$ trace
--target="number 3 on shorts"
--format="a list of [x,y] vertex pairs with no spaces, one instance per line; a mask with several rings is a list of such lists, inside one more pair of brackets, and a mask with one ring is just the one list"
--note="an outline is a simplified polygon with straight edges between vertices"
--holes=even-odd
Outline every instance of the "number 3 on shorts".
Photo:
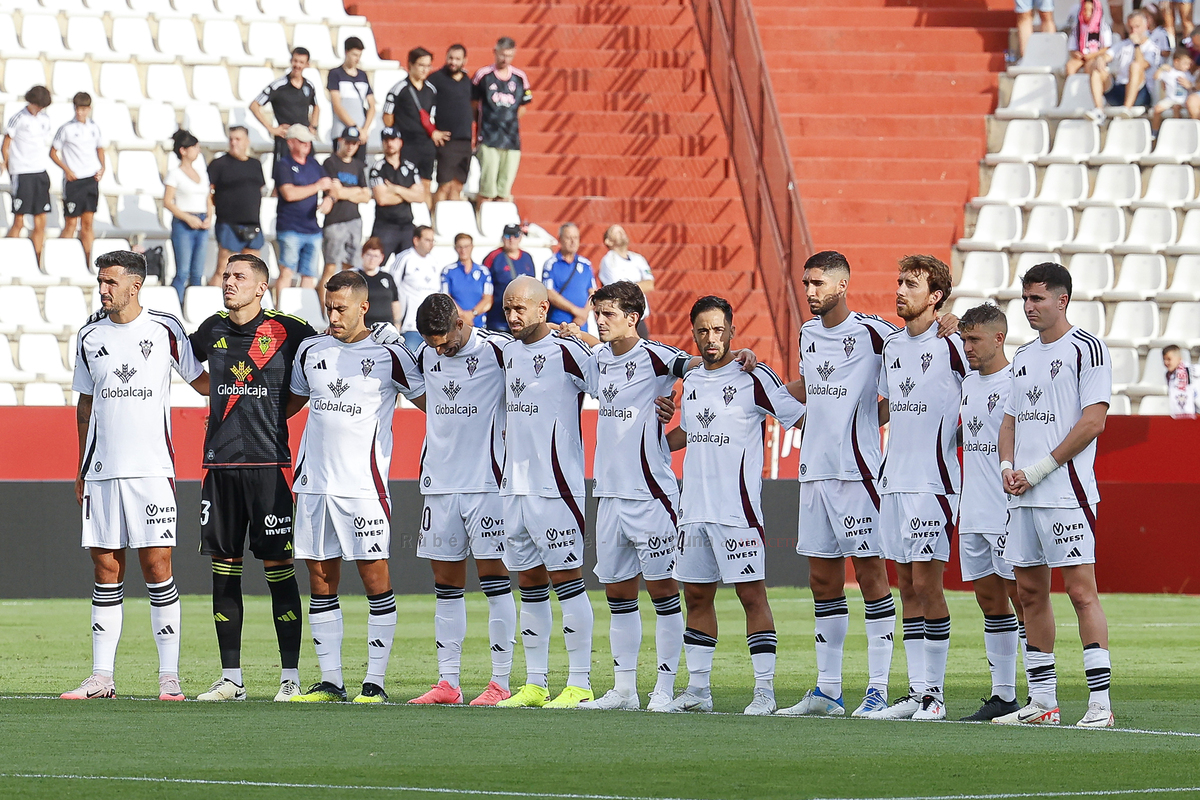
[[211,501],[203,500],[201,506],[200,520],[200,525],[204,526],[208,524],[210,515]]

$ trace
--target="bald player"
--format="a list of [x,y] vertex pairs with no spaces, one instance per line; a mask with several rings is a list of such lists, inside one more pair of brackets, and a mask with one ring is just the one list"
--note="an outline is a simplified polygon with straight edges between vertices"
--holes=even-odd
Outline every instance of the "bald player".
[[343,622],[338,596],[342,560],[356,562],[369,604],[367,671],[356,703],[384,703],[385,674],[396,627],[396,607],[388,569],[391,505],[387,481],[392,450],[392,421],[398,395],[402,394],[423,410],[425,388],[412,354],[401,344],[376,344],[364,322],[369,307],[367,282],[358,271],[336,273],[325,285],[325,304],[330,333],[306,339],[296,354],[291,380],[288,416],[309,403],[310,409],[296,465],[295,554],[308,564],[311,588],[309,621],[322,679],[292,702],[331,702],[347,700],[341,661]]
[[[505,344],[501,353],[506,374],[506,457],[499,491],[504,504],[507,561],[516,572],[521,596],[520,627],[527,664],[527,683],[497,707],[575,708],[581,702],[594,700],[590,679],[593,613],[584,588],[582,571],[584,539],[584,461],[580,416],[583,395],[587,388],[584,367],[591,354],[587,346],[578,340],[554,336],[546,322],[550,306],[546,287],[534,279],[523,275],[511,282],[504,293],[503,310],[514,340]],[[553,623],[549,595],[552,584],[559,601],[568,660],[568,678],[560,694],[551,701],[547,679],[550,637]]]

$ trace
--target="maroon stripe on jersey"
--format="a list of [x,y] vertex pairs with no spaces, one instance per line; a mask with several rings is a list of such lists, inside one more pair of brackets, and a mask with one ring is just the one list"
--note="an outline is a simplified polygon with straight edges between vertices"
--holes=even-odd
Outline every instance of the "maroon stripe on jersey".
[[392,365],[392,380],[397,383],[406,388],[410,388],[407,376],[397,353],[390,348],[385,348],[391,357]]
[[954,536],[955,532],[955,526],[953,518],[953,512],[947,497],[942,495],[937,495],[938,502],[941,507],[946,518],[946,529],[948,536]]
[[678,526],[678,521],[673,507],[667,494],[654,478],[647,457],[644,436],[640,448],[640,458],[643,475],[652,496],[662,504],[671,518],[673,526]]
[[939,426],[937,438],[936,451],[936,455],[939,472],[943,485],[944,490],[949,494],[954,492],[949,472],[943,456],[943,452],[942,432]]
[[883,355],[884,337],[870,325],[864,324],[863,326],[867,331],[871,339],[873,352],[877,355]]
[[176,493],[176,486],[174,478],[167,478],[173,495]]
[[743,511],[748,526],[756,529],[760,533],[760,539],[763,535],[763,527],[754,512],[753,505],[746,486],[744,470],[745,454],[743,454],[739,470],[739,489]]
[[774,416],[776,412],[766,391],[755,374],[751,371],[750,376],[752,380],[754,388],[754,395],[755,405]]
[[372,476],[385,517],[390,521],[390,509],[387,498],[387,487],[379,470],[375,453],[375,446],[378,429],[377,427],[373,437],[371,447],[371,456],[370,463]]
[[580,535],[583,536],[585,532],[585,522],[583,514],[571,491],[569,484],[562,471],[558,457],[555,430],[552,434],[551,449],[551,460],[553,473],[560,496],[566,504],[576,520],[579,527]]
[[1077,373],[1076,371],[1077,384],[1079,384],[1081,380],[1082,370],[1082,351],[1078,345],[1073,344],[1073,346],[1076,350],[1077,356]]
[[[179,362],[179,352],[178,341],[173,330],[165,323],[159,320],[154,320],[166,330],[168,337],[172,359],[178,364]],[[151,311],[151,314],[159,313]]]
[[[495,459],[495,419],[493,419],[489,440],[489,450],[490,460],[494,477],[498,487],[502,484],[502,469]],[[423,451],[422,457],[425,455]]]
[[562,343],[558,343],[562,353],[563,365],[564,371],[576,377],[581,381],[585,379],[581,369],[574,357],[569,351],[568,346]]
[[967,370],[958,351],[949,337],[945,339],[949,352],[950,365],[953,371],[959,374],[960,378],[965,378]]
[[649,347],[645,347],[644,349],[648,356],[655,374],[660,377],[670,375],[670,370],[668,365],[659,358]]
[[852,420],[851,444],[856,463],[862,477],[861,480],[877,511],[879,511],[881,503],[880,498],[875,488],[873,478],[858,445],[857,438],[857,405]]
[[174,466],[175,454],[172,444],[169,426],[169,417],[164,419],[164,439],[169,455],[171,461]]
[[1075,468],[1073,460],[1067,462],[1067,468],[1073,491],[1093,535],[1096,533],[1096,518],[1087,499],[1085,490]]
[[80,470],[80,476],[86,475],[90,469],[95,450],[97,445],[98,437],[94,435],[88,447],[87,452]]
[[488,342],[491,346],[495,355],[499,367],[503,370],[504,364],[502,350],[502,348],[493,342]]

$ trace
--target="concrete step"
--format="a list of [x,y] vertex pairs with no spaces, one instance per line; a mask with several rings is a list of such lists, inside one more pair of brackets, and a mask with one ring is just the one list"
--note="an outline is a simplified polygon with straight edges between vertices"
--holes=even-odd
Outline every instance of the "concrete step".
[[[853,67],[858,70],[876,72],[896,72],[914,70],[956,72],[977,70],[989,73],[997,73],[1005,70],[1005,60],[1002,52],[962,53],[924,52],[896,52],[891,48],[881,52],[855,52],[852,57]],[[771,69],[831,70],[831,58],[838,59],[844,56],[810,47],[807,42],[797,41],[795,50],[774,50],[766,53],[766,61]]]
[[591,133],[657,135],[724,135],[724,125],[718,113],[610,112],[574,112],[545,111],[526,115],[521,121],[522,132],[553,132],[586,131]]
[[642,198],[596,198],[540,197],[521,197],[521,214],[531,219],[601,223],[611,224],[615,221],[635,223],[686,223],[693,220],[726,220],[734,224],[744,220],[744,208],[739,198],[701,198],[691,197],[672,199]]
[[801,180],[855,181],[872,180],[878,181],[965,180],[973,187],[978,184],[978,165],[943,161],[937,158],[896,160],[888,159],[881,152],[877,158],[815,158],[793,159],[793,167],[797,178]]
[[882,95],[941,94],[946,96],[988,94],[994,98],[998,90],[998,76],[983,72],[881,71],[863,70],[854,65],[848,70],[775,68],[771,70],[772,85],[777,96],[795,93],[810,93],[819,85],[823,91],[842,93],[859,93],[868,88],[872,94]]
[[703,92],[708,78],[705,70],[692,68],[676,69],[647,68],[643,69],[615,67],[589,68],[530,67],[525,70],[533,87],[539,92],[665,92],[676,93]]
[[[542,25],[518,23],[505,25],[503,32],[517,41],[523,50],[546,49],[596,49],[630,51],[640,49],[697,49],[699,41],[695,26],[618,26]],[[484,53],[493,46],[498,34],[496,24],[468,21],[449,26],[443,22],[431,22],[426,14],[421,22],[381,20],[372,24],[377,41],[414,43],[422,42],[434,52],[445,51],[437,43],[451,39],[462,41],[469,49]],[[405,59],[407,50],[404,45],[381,53],[386,58]],[[473,47],[471,41],[487,44]]]
[[830,95],[814,91],[807,93],[776,94],[776,104],[781,114],[836,114],[859,115],[869,108],[882,115],[893,113],[910,114],[914,111],[922,111],[928,114],[930,119],[946,114],[954,115],[975,114],[982,117],[994,110],[997,97],[982,94],[965,96],[938,94],[912,94],[900,96],[885,96],[869,92],[837,94]]
[[[826,115],[798,114],[780,114],[783,127],[789,136],[840,137],[857,137],[864,136],[896,138],[909,137],[929,129],[929,119],[926,115],[912,114],[877,116],[865,116],[861,111],[855,115],[830,114]],[[973,137],[981,141],[985,133],[985,120],[977,115],[946,116],[938,117],[935,135],[958,138],[963,137]]]
[[587,49],[557,49],[549,50],[521,51],[520,62],[529,67],[591,68],[622,67],[633,69],[708,69],[703,53],[698,50],[641,50],[629,52]]
[[[665,248],[680,248],[690,245],[724,245],[732,252],[747,251],[750,247],[749,234],[743,221],[675,223],[621,223],[634,244],[633,249],[639,252],[642,242],[661,244]],[[612,222],[591,223],[579,221],[582,241],[602,242],[604,232]]]
[[701,158],[670,157],[631,155],[599,155],[575,152],[567,154],[537,153],[528,151],[522,153],[518,182],[526,175],[560,175],[564,176],[613,175],[648,178],[698,178],[725,179],[733,177],[735,171],[724,154]]
[[919,252],[926,252],[928,248],[941,247],[948,251],[950,245],[961,233],[961,225],[946,223],[937,223],[925,225],[913,224],[893,224],[873,222],[869,223],[825,223],[809,225],[813,240],[844,243],[891,245],[896,252],[896,258],[907,252],[914,252],[913,247],[920,248]]
[[915,225],[942,224],[955,225],[961,223],[963,212],[962,201],[899,203],[893,200],[881,200],[870,198],[822,198],[806,198],[802,201],[805,217],[810,227],[825,224],[894,224]]
[[884,25],[918,28],[1001,28],[1014,25],[1013,10],[992,10],[965,8],[924,9],[913,7],[884,8],[852,7],[841,8],[831,14],[831,8],[824,7],[767,5],[755,1],[756,9],[761,8],[761,16],[770,18],[773,25],[800,27],[817,27],[833,25],[842,25],[848,28],[866,28]]
[[[929,138],[895,138],[884,136],[823,137],[805,136],[786,130],[789,147],[793,159],[862,157],[885,156],[892,160],[927,159],[935,155],[947,159],[964,159],[978,161],[986,152],[986,144],[981,138],[964,137],[954,138],[936,136],[936,130],[931,130]],[[869,127],[861,132],[869,132]],[[919,129],[912,133],[920,133]]]
[[845,180],[834,182],[823,180],[799,180],[796,185],[801,198],[806,202],[811,198],[822,198],[867,199],[897,203],[950,202],[961,206],[969,198],[967,181],[944,180],[940,181],[899,181]]
[[625,155],[675,157],[724,157],[729,150],[724,136],[708,135],[688,135],[596,134],[584,132],[522,133],[522,150],[549,154],[558,153],[585,152],[596,155]]
[[760,36],[764,50],[768,53],[778,50],[791,50],[796,42],[805,41],[805,49],[842,54],[851,54],[859,52],[904,52],[979,53],[1005,49],[1008,43],[1009,26],[983,29],[931,28],[914,28],[899,32],[893,27],[858,27],[830,25],[830,27],[763,25],[764,20],[769,21],[770,15],[765,10],[757,14]]
[[[585,4],[516,4],[473,2],[455,3],[455,13],[461,20],[507,26],[519,24],[554,25],[674,25],[684,22],[691,24],[694,18],[690,7],[678,4],[669,5]],[[356,4],[360,10],[356,13],[382,19],[423,19],[429,17],[429,7],[427,3],[385,0],[366,0]]]
[[597,175],[589,176],[541,176],[521,175],[521,191],[523,195],[541,195],[559,197],[605,197],[660,198],[699,197],[741,199],[741,191],[736,181],[721,179],[687,178],[652,178]]
[[[877,9],[883,12],[899,8],[913,8],[929,11],[970,9],[975,10],[1011,11],[1011,5],[1005,0],[943,0],[847,0],[836,4],[821,2],[809,7],[825,9],[831,14],[831,18],[836,19],[836,15],[849,8],[866,8]],[[755,9],[774,9],[795,7],[787,0],[755,0]]]
[[646,92],[541,92],[534,86],[534,100],[530,108],[531,113],[546,111],[578,112],[584,111],[655,112],[681,112],[686,113],[718,111],[714,97],[699,92],[670,94]]

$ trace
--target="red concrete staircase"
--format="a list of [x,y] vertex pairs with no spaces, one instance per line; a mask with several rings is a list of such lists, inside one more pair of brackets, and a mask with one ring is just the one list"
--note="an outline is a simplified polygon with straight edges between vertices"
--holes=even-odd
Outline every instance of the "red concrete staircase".
[[580,224],[585,254],[597,264],[605,251],[601,241],[606,226],[619,223],[627,229],[635,250],[647,256],[656,274],[651,325],[654,337],[692,351],[687,312],[696,297],[713,292],[729,299],[736,309],[737,343],[754,348],[763,360],[780,367],[773,323],[756,274],[756,259],[718,108],[709,91],[705,59],[699,46],[691,4],[680,0],[567,0],[531,3],[518,0],[469,0],[433,4],[408,0],[363,0],[348,3],[349,12],[368,16],[384,56],[403,61],[408,50],[420,44],[435,53],[435,67],[450,44],[461,41],[468,49],[468,72],[490,62],[493,45],[500,35],[512,36],[518,44],[516,64],[530,76],[535,101],[522,121],[522,161],[514,192],[522,216],[551,230],[567,220]]

